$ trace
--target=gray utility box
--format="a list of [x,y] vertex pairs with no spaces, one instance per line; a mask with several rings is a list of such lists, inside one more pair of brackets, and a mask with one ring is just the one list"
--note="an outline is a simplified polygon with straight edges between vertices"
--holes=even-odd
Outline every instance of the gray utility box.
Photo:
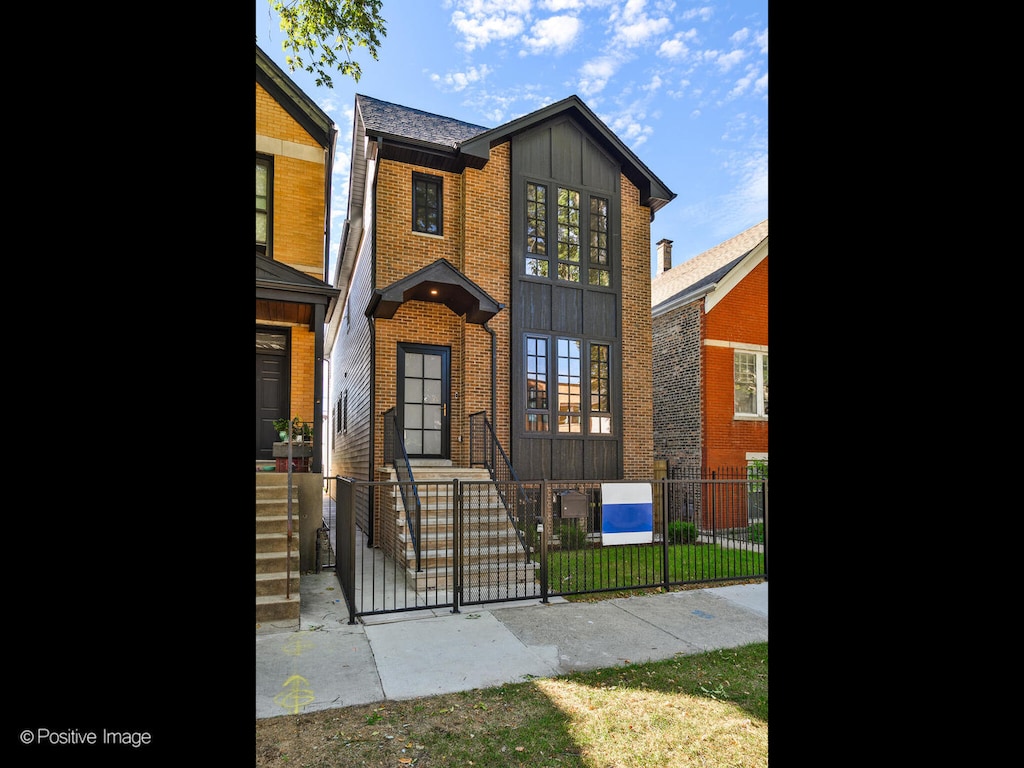
[[557,494],[559,502],[559,513],[561,518],[573,518],[586,519],[587,515],[587,498],[585,494],[581,492],[572,490],[567,490]]

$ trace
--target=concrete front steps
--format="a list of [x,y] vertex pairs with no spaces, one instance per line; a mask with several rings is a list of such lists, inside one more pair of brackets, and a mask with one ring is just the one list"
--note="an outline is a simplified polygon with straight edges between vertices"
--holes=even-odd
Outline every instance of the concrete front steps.
[[255,603],[256,623],[298,623],[300,616],[300,595],[298,523],[298,492],[295,486],[292,490],[292,533],[290,545],[288,538],[288,473],[256,471],[256,578]]
[[398,520],[398,539],[404,550],[407,583],[418,592],[449,591],[455,585],[455,533],[452,523],[458,499],[453,498],[450,482],[455,478],[472,484],[465,487],[463,545],[461,555],[464,588],[501,594],[516,595],[531,591],[539,565],[528,560],[517,532],[486,469],[413,465],[413,474],[419,490],[421,509],[420,538],[420,570],[416,571],[415,548],[403,515]]

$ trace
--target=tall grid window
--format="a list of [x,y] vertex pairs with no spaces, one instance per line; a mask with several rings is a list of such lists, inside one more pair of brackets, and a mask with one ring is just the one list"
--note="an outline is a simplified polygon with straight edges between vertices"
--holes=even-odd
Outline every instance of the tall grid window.
[[[524,272],[527,276],[547,278],[610,288],[612,284],[611,205],[609,198],[591,194],[587,191],[556,186],[554,200],[548,197],[549,187],[542,183],[526,182],[525,199],[525,221]],[[548,226],[555,235],[553,243],[549,241]]]
[[413,231],[437,235],[443,235],[442,182],[441,177],[413,173],[413,214],[412,227]]
[[529,432],[546,432],[549,428],[548,375],[547,369],[548,351],[548,339],[541,337],[527,337],[526,342],[526,420],[525,429]]
[[590,349],[590,434],[611,434],[611,414],[609,345],[603,344],[591,344]]
[[536,276],[548,276],[549,264],[546,247],[547,243],[546,229],[547,217],[547,211],[546,186],[528,182],[527,187],[526,216],[526,227],[527,231],[526,244],[527,255],[526,260],[526,274]]
[[734,354],[734,411],[736,416],[749,416],[768,417],[768,352],[737,351]]
[[[611,345],[604,343],[588,343],[581,339],[561,337],[555,338],[553,344],[549,336],[529,335],[525,337],[526,432],[548,432],[553,416],[556,432],[566,434],[611,435],[613,423],[611,409],[611,382],[612,376]],[[552,390],[549,366],[554,370],[554,386]],[[553,352],[553,359],[549,358],[549,352]],[[588,369],[589,376],[582,375]]]
[[582,396],[581,389],[582,381],[580,361],[581,347],[579,340],[560,338],[557,341],[557,361],[558,383],[557,423],[559,432],[578,433],[582,432]]
[[557,235],[558,279],[580,282],[580,256],[581,226],[580,193],[577,191],[558,187],[557,220]]
[[270,217],[271,169],[269,160],[256,158],[256,193],[255,197],[256,233],[255,242],[257,251],[265,255],[269,241]]
[[589,259],[589,285],[610,286],[610,281],[608,243],[608,199],[599,197],[590,197]]

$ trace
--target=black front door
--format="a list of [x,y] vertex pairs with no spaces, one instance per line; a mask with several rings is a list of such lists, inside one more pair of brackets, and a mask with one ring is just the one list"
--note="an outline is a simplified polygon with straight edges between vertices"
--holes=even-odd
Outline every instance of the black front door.
[[273,425],[274,419],[289,418],[289,371],[288,334],[284,332],[256,329],[256,371],[255,458],[259,461],[267,460],[273,462],[273,443],[279,439],[278,432]]
[[450,411],[450,349],[446,347],[408,344],[400,344],[398,355],[398,409],[407,453],[410,458],[437,458],[446,459],[450,457],[449,427]]

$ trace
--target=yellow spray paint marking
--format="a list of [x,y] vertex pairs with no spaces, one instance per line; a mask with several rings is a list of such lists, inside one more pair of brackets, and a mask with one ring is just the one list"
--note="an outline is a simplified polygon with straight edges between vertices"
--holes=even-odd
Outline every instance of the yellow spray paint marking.
[[315,698],[311,689],[307,687],[308,681],[300,675],[293,675],[281,686],[287,689],[276,696],[273,701],[293,714],[298,714],[301,708],[312,702]]
[[296,633],[293,639],[287,642],[283,648],[283,652],[292,656],[299,656],[305,651],[314,648],[314,644],[305,640],[301,637],[301,633]]

